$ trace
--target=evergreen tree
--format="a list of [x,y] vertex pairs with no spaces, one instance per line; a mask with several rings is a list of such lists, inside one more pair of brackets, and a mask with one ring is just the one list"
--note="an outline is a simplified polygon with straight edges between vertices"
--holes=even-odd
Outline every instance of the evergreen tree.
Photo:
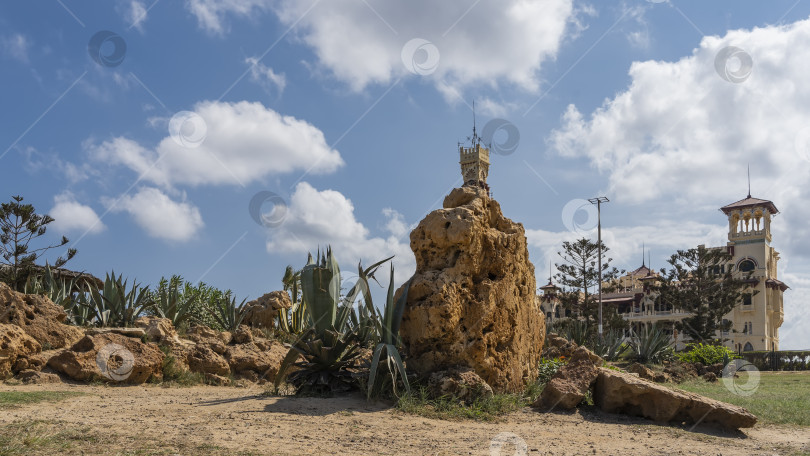
[[723,324],[723,317],[741,303],[745,295],[756,294],[749,291],[751,273],[743,274],[736,274],[732,271],[731,256],[725,249],[708,249],[703,246],[687,250],[680,250],[667,261],[671,266],[670,270],[661,269],[663,279],[656,287],[660,294],[659,299],[663,309],[677,308],[693,314],[676,324],[676,328],[695,340],[710,341],[717,339],[716,331],[728,331],[730,323]]
[[[21,291],[27,279],[33,272],[37,260],[49,250],[66,245],[69,241],[64,235],[59,243],[38,248],[28,249],[31,242],[44,235],[48,225],[55,220],[47,214],[43,215],[37,214],[33,205],[23,203],[23,196],[13,196],[11,202],[0,204],[0,267],[0,279],[16,290]],[[52,265],[57,268],[61,267],[76,255],[76,248],[69,248],[65,257],[58,257]]]

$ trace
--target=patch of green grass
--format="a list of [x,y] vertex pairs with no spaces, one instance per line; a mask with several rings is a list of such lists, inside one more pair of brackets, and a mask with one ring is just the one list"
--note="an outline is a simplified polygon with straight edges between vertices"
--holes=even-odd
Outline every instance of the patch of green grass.
[[92,433],[89,427],[81,427],[67,428],[61,423],[36,420],[32,421],[20,421],[0,426],[0,456],[51,454],[64,453],[74,449],[77,444],[95,444],[101,440],[97,434]]
[[[681,383],[678,388],[729,403],[743,407],[758,417],[762,423],[773,424],[789,424],[803,426],[810,426],[810,372],[760,372],[759,384],[751,395],[747,396],[741,395],[726,387],[722,378],[715,383],[709,383],[700,379]],[[740,378],[734,379],[735,384],[744,389],[753,388],[754,382],[748,384],[749,380],[748,373],[739,371]]]
[[396,404],[396,409],[404,413],[431,418],[450,420],[460,420],[495,421],[504,415],[522,408],[532,403],[539,395],[542,387],[534,383],[521,394],[496,394],[488,398],[480,398],[471,403],[466,403],[450,397],[431,398],[427,389],[423,387],[412,389],[411,393],[403,395]]
[[31,391],[29,392],[15,391],[0,392],[0,408],[10,407],[16,405],[20,405],[34,403],[44,401],[58,401],[73,397],[84,395],[86,393],[67,391]]

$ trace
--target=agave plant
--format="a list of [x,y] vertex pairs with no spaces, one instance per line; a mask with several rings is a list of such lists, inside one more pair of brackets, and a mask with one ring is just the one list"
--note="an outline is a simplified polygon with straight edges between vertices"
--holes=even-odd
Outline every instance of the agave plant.
[[406,283],[402,294],[395,302],[394,297],[394,269],[392,264],[389,286],[384,314],[380,315],[377,310],[381,323],[380,341],[376,346],[373,353],[369,377],[367,395],[370,399],[378,380],[377,374],[383,353],[385,353],[385,364],[391,377],[391,382],[394,395],[397,395],[397,380],[401,378],[407,392],[411,392],[405,368],[397,347],[401,345],[399,331],[410,285],[410,280]]
[[607,361],[614,361],[619,358],[625,348],[623,345],[624,337],[622,332],[617,330],[609,330],[603,334],[601,339],[597,336],[593,338],[593,343],[589,345],[593,352]]
[[654,324],[648,327],[646,325],[643,330],[638,333],[633,333],[628,344],[633,357],[638,362],[643,364],[652,363],[661,363],[671,352],[671,344],[670,337],[660,328]]
[[279,327],[289,334],[298,335],[302,334],[309,325],[306,319],[308,315],[306,311],[306,307],[301,297],[301,271],[295,271],[291,266],[287,266],[284,276],[282,280],[284,291],[290,293],[292,305],[289,309],[279,309],[278,313]]
[[210,314],[221,328],[226,331],[235,331],[242,322],[245,316],[245,307],[246,298],[240,304],[236,305],[236,298],[231,296],[231,292],[227,292],[214,302],[213,308],[207,308]]
[[151,296],[152,304],[151,310],[159,316],[170,320],[175,327],[193,318],[192,310],[196,307],[196,296],[189,294],[185,294],[181,288],[184,279],[178,275],[173,275],[171,279],[161,278],[158,287]]
[[114,271],[106,276],[102,292],[91,287],[89,299],[81,304],[89,309],[92,316],[91,321],[98,326],[106,327],[113,326],[125,327],[132,326],[134,322],[151,304],[148,287],[141,287],[135,281],[128,290],[127,284],[128,280],[124,280],[122,275],[116,276]]
[[[393,256],[375,263],[364,270],[361,263],[358,264],[358,280],[345,296],[342,304],[341,311],[348,312],[349,319],[348,323],[352,330],[356,332],[361,345],[365,346],[374,345],[379,341],[382,329],[379,314],[374,305],[370,289],[369,279],[376,281],[375,273],[381,265],[393,258]],[[362,295],[362,301],[360,305],[355,306],[355,302]]]
[[[322,394],[350,390],[354,385],[354,375],[345,368],[356,357],[359,347],[357,334],[348,324],[350,309],[340,305],[340,271],[339,266],[329,247],[324,257],[318,252],[319,261],[315,261],[309,254],[307,265],[300,271],[302,295],[302,303],[306,315],[305,320],[309,326],[295,341],[282,362],[275,380],[276,390],[284,378],[296,388],[299,394],[304,392]],[[299,370],[287,376],[287,372],[294,364]]]
[[562,336],[570,342],[573,342],[581,346],[586,345],[589,338],[589,329],[586,322],[575,319],[572,319],[567,322]]
[[79,280],[81,277],[68,280],[57,277],[47,263],[41,275],[33,275],[28,278],[24,286],[24,293],[29,294],[42,294],[49,298],[50,300],[64,309],[68,316],[68,321],[76,325],[83,325],[88,324],[91,317],[89,309],[81,303],[86,302],[86,293],[81,291],[75,291],[84,283]]

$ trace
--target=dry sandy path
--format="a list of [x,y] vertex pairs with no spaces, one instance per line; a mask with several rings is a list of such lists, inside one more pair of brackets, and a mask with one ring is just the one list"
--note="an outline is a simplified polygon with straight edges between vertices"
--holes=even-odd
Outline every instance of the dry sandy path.
[[[658,425],[642,420],[588,410],[571,414],[542,414],[527,408],[509,415],[499,422],[445,421],[406,415],[382,404],[370,404],[360,397],[325,399],[263,396],[264,389],[219,387],[164,388],[159,386],[115,387],[59,384],[23,386],[0,385],[1,390],[28,391],[78,391],[88,394],[53,403],[37,403],[0,411],[0,425],[29,420],[56,422],[65,427],[90,428],[101,437],[91,448],[80,447],[85,453],[118,454],[341,454],[490,455],[492,438],[515,435],[525,442],[529,455],[655,455],[668,454],[699,455],[788,455],[810,450],[810,428],[760,426],[737,433],[726,433],[702,427],[691,433],[680,427]],[[512,455],[516,448],[508,443],[499,454]]]

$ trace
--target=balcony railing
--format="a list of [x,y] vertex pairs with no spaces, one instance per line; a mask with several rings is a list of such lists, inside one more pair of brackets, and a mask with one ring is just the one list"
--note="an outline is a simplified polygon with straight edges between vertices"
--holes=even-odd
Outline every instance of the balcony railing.
[[622,318],[630,320],[635,319],[643,319],[653,317],[685,317],[690,315],[690,313],[679,309],[672,310],[642,311],[634,311],[626,313],[621,314]]

